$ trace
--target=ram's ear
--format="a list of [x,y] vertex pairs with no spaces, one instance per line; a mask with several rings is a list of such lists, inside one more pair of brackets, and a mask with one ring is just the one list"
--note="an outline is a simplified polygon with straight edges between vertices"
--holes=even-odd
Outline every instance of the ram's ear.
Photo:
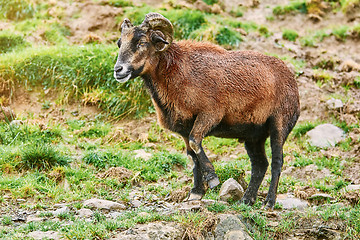
[[157,51],[161,52],[167,49],[170,43],[169,42],[165,40],[165,38],[164,34],[160,31],[153,31],[151,35],[151,40],[155,47]]
[[122,23],[121,26],[121,31],[127,28],[129,28],[133,27],[133,25],[129,19],[125,18]]

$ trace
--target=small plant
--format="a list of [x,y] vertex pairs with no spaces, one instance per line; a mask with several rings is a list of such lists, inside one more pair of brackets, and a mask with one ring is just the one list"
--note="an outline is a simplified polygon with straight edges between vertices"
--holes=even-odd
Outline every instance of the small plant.
[[342,26],[335,28],[332,30],[332,34],[334,35],[337,40],[342,41],[344,42],[348,36],[348,33],[349,27],[344,25],[345,26]]
[[206,4],[211,5],[212,5],[219,2],[217,1],[219,0],[203,0]]
[[23,37],[19,35],[14,34],[6,31],[2,31],[0,34],[0,53],[6,53],[12,51],[12,50],[25,47],[27,44],[27,43]]
[[4,215],[3,217],[2,215],[1,224],[5,226],[11,225],[13,224],[12,219],[12,218],[13,217],[9,216]]
[[307,10],[306,1],[302,0],[295,0],[297,1],[292,1],[287,5],[281,6],[277,6],[273,8],[273,14],[276,15],[283,15],[295,12],[300,12],[306,14],[307,12]]
[[25,0],[10,0],[12,1],[1,0],[1,5],[0,14],[4,17],[11,20],[24,20],[22,19],[33,17],[36,12],[36,6],[31,2],[33,1]]
[[300,123],[296,125],[292,131],[292,133],[295,137],[299,138],[306,134],[309,131],[316,127],[316,124],[311,122],[303,122],[305,123]]
[[41,171],[44,170],[48,170],[55,166],[59,165],[61,166],[66,165],[68,161],[68,157],[63,155],[52,147],[51,145],[37,142],[37,143],[27,145],[23,148],[21,152],[21,156],[20,167],[27,170],[36,169]]
[[358,88],[360,88],[360,76],[356,76],[358,77],[355,77],[354,82],[353,82],[355,87]]
[[297,40],[295,39],[297,39],[299,35],[298,34],[295,30],[288,29],[284,29],[282,34],[282,38],[289,41],[293,41],[293,42]]
[[208,206],[207,209],[212,212],[220,213],[226,211],[228,208],[225,204],[217,202],[214,202],[214,203]]
[[240,33],[239,33],[232,29],[227,27],[221,27],[217,34],[216,33],[215,39],[218,44],[228,46],[238,47],[242,41],[242,37],[241,37]]

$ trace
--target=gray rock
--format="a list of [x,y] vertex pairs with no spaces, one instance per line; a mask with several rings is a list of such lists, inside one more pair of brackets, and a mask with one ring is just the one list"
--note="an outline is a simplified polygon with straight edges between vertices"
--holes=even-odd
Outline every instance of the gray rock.
[[343,102],[339,99],[332,98],[330,99],[327,101],[326,100],[326,104],[328,108],[329,109],[334,110],[338,110],[344,107],[344,106]]
[[343,130],[331,124],[322,124],[307,132],[307,136],[309,136],[310,137],[309,142],[312,146],[315,146],[321,148],[331,147],[334,146],[345,138],[345,134]]
[[284,194],[279,194],[278,193],[276,202],[281,205],[283,209],[297,209],[302,210],[308,207],[309,206],[308,202],[294,197],[290,195]]
[[315,199],[319,200],[323,199],[325,200],[327,199],[334,200],[334,198],[328,194],[322,193],[317,193],[312,195],[307,199]]
[[84,200],[83,206],[85,207],[98,209],[103,210],[125,210],[126,208],[126,206],[122,204],[115,202],[107,200],[95,199],[90,199],[85,201]]
[[219,192],[219,196],[222,201],[226,201],[230,199],[236,200],[240,200],[242,197],[244,193],[244,191],[241,185],[234,179],[232,178],[230,178],[224,182],[221,187]]
[[135,155],[135,159],[140,158],[141,158],[146,161],[150,159],[152,156],[152,154],[151,153],[147,153],[144,149],[137,149],[139,150],[134,150],[133,152]]
[[184,229],[174,223],[164,222],[153,222],[153,223],[137,225],[134,227],[118,234],[111,240],[152,240],[156,239],[177,240],[181,240],[184,234]]
[[61,239],[61,237],[59,233],[55,231],[45,231],[47,232],[39,231],[33,231],[28,234],[28,238],[29,237],[36,239],[51,239],[56,240]]
[[360,185],[349,185],[343,189],[345,190],[343,191],[353,191],[360,190]]
[[141,206],[143,204],[138,200],[133,200],[129,203],[131,203],[132,207],[137,208]]
[[215,240],[235,240],[233,239],[240,240],[251,240],[252,238],[247,234],[245,225],[243,224],[237,216],[229,214],[221,214],[223,215],[219,215],[220,221],[216,227],[215,230]]
[[118,217],[123,215],[123,213],[119,212],[112,212],[108,214],[110,215],[109,216],[114,219],[116,219]]
[[71,212],[70,211],[69,207],[65,206],[63,207],[58,209],[52,212],[54,216],[58,216],[64,214]]
[[89,218],[94,214],[92,210],[85,208],[83,208],[79,210],[78,213],[79,217],[84,218]]

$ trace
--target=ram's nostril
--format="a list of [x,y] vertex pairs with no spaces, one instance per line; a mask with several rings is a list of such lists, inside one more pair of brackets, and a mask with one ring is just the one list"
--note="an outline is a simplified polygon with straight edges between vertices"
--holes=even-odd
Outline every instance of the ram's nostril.
[[117,72],[117,73],[122,71],[123,69],[123,67],[122,66],[118,66],[116,67],[115,68],[115,72]]

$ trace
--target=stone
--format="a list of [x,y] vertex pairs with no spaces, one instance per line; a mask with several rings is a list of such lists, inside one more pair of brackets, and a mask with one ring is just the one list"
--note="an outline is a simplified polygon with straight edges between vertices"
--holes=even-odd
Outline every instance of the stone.
[[126,206],[122,204],[115,202],[107,200],[95,199],[91,199],[84,201],[83,206],[85,207],[98,209],[103,210],[125,210],[126,208]]
[[344,107],[344,106],[343,102],[339,99],[332,98],[330,99],[327,101],[326,100],[326,104],[328,108],[329,109],[334,110],[338,110]]
[[143,204],[138,200],[133,200],[130,202],[132,207],[137,208],[141,206]]
[[140,158],[141,158],[146,161],[150,159],[152,156],[152,154],[151,153],[147,153],[144,149],[137,149],[139,150],[134,150],[133,152],[135,155],[135,159]]
[[63,207],[58,209],[52,212],[54,216],[58,216],[60,215],[69,213],[70,211],[69,207],[65,206]]
[[345,134],[343,130],[331,124],[322,124],[309,131],[306,135],[310,137],[309,142],[312,146],[315,146],[321,148],[333,147],[334,146],[339,142],[345,139]]
[[123,213],[119,212],[113,212],[109,213],[109,216],[114,219],[115,219],[123,215]]
[[334,198],[328,194],[322,193],[317,193],[312,195],[307,199],[327,199],[334,200]]
[[223,214],[219,215],[219,220],[220,220],[215,229],[215,240],[246,240],[251,240],[252,238],[247,234],[245,225],[243,224],[237,216],[229,214]]
[[28,234],[28,237],[35,239],[51,239],[56,240],[61,239],[61,237],[59,233],[55,231],[45,231],[47,232],[39,231],[33,231]]
[[283,209],[297,209],[302,210],[308,207],[309,205],[307,201],[296,198],[294,196],[286,194],[279,194],[278,193],[276,202],[281,205]]
[[146,224],[139,224],[129,229],[118,234],[113,238],[110,239],[113,240],[147,240],[160,239],[175,240],[179,240],[183,239],[184,229],[174,223],[168,222],[153,222]]
[[222,201],[227,201],[231,199],[236,201],[241,199],[244,193],[244,189],[243,188],[235,179],[231,178],[230,178],[224,182],[221,187],[219,192],[219,196]]
[[360,185],[349,185],[343,189],[345,190],[343,191],[353,191],[360,190]]
[[45,220],[44,218],[35,216],[33,215],[31,215],[27,217],[26,222],[26,223],[33,222],[41,222]]
[[93,212],[91,209],[83,208],[79,210],[78,213],[79,217],[84,218],[88,218],[92,217],[94,213]]

